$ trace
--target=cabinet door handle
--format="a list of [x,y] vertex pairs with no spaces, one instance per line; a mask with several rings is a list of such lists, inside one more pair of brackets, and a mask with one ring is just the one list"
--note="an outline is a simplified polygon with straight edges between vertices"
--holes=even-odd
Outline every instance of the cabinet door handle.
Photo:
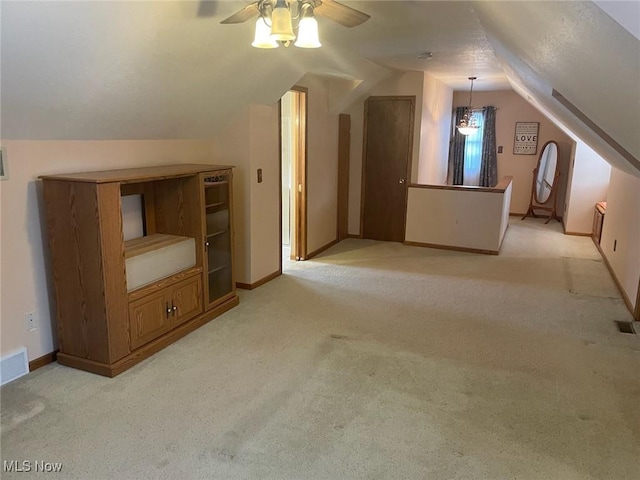
[[173,315],[177,315],[176,314],[178,307],[174,305],[173,304],[172,302],[172,309]]
[[169,305],[167,301],[166,304],[166,315],[168,320],[170,314],[172,313],[172,309]]
[[205,241],[205,247],[207,247],[208,248],[210,244],[209,241]]

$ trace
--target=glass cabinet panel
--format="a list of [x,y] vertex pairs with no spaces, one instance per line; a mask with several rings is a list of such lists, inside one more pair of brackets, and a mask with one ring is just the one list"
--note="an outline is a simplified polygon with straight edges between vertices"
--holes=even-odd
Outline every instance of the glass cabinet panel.
[[230,200],[230,174],[204,176],[205,226],[205,250],[206,256],[205,260],[208,303],[212,303],[233,291],[232,260],[232,248]]

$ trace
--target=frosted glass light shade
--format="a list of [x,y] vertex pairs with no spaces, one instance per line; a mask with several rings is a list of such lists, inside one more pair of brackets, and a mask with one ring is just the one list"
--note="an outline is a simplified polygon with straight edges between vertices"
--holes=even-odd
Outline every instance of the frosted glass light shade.
[[300,20],[297,40],[294,45],[297,47],[306,48],[317,48],[321,47],[318,35],[318,26],[317,21],[312,15],[307,17],[304,17]]
[[271,20],[272,21],[271,36],[274,40],[285,41],[290,41],[296,38],[293,32],[291,14],[289,10],[286,6],[278,6],[277,4],[272,13]]
[[478,126],[468,126],[464,127],[458,126],[458,131],[463,135],[469,135],[473,134],[478,130]]
[[260,16],[256,22],[256,24],[254,40],[251,45],[254,47],[259,48],[268,49],[273,48],[277,48],[279,45],[276,40],[271,37],[271,29]]

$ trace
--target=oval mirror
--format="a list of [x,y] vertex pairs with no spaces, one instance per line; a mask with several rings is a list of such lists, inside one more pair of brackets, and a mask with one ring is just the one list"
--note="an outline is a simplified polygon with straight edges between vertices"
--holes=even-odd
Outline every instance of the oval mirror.
[[549,141],[544,146],[541,152],[536,170],[537,172],[535,180],[535,199],[538,204],[543,204],[548,201],[551,194],[556,176],[558,148],[557,143],[553,141]]

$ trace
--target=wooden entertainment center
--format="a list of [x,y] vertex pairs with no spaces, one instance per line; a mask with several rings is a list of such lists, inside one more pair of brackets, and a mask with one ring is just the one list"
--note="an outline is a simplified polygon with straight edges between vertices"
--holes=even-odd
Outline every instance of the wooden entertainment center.
[[[111,377],[117,375],[238,304],[233,268],[232,166],[184,164],[143,168],[42,176],[56,305],[56,316],[59,350],[58,363]],[[126,240],[123,233],[122,196],[140,195],[142,236]]]

